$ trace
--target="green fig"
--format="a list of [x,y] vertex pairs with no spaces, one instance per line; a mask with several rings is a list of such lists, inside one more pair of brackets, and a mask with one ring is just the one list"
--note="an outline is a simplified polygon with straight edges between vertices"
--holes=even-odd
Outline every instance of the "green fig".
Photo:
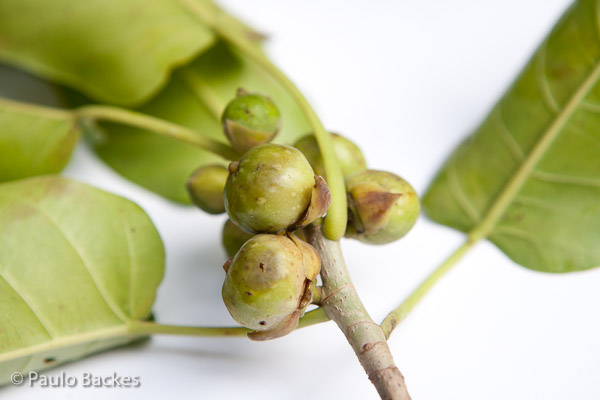
[[403,179],[396,175],[389,172],[372,170],[366,170],[352,175],[346,179],[346,185],[348,200],[349,216],[346,237],[354,238],[369,244],[384,244],[392,242],[401,238],[412,228],[416,221],[420,210],[419,198],[412,187]]
[[255,235],[246,232],[242,230],[230,220],[228,219],[223,227],[222,234],[222,242],[228,257],[231,258],[237,253],[244,243]]
[[232,317],[241,325],[258,332],[249,336],[256,340],[264,340],[285,335],[295,328],[304,309],[310,302],[311,290],[320,270],[320,258],[313,247],[292,235],[259,234],[247,241],[233,258],[225,263],[226,276],[222,290],[223,300]]
[[[361,151],[356,144],[339,134],[331,133],[333,148],[341,168],[343,176],[346,177],[354,173],[362,171],[367,168],[366,162]],[[297,148],[303,153],[313,168],[315,174],[325,177],[325,173],[323,161],[317,142],[313,134],[309,134],[299,139],[293,146]]]
[[234,148],[241,154],[243,154],[254,146],[268,142],[279,132],[281,124],[281,116],[277,107],[268,97],[258,93],[249,93],[242,89],[238,89],[237,96],[226,107],[221,117],[224,133]]
[[228,175],[228,169],[219,165],[208,165],[199,168],[192,173],[187,182],[187,190],[191,200],[197,206],[204,211],[210,214],[220,214],[225,212],[223,193]]
[[316,179],[309,163],[300,151],[290,146],[274,144],[264,144],[252,148],[237,162],[231,163],[224,193],[226,211],[233,222],[245,231],[252,233],[275,233],[296,228],[308,224],[325,213],[330,204],[331,199],[327,185],[321,178]]

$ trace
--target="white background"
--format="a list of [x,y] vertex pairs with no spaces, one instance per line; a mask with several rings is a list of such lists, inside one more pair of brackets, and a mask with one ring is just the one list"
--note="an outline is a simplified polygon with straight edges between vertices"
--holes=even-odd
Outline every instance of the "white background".
[[[480,122],[569,3],[565,0],[335,1],[222,0],[222,5],[271,36],[266,50],[274,60],[307,94],[328,128],[347,135],[360,145],[372,168],[391,170],[408,179],[421,194],[439,166],[456,144]],[[489,243],[481,243],[439,283],[388,341],[414,399],[600,399],[600,269],[566,275],[541,274],[517,266]],[[145,345],[107,352],[57,369],[78,377],[84,372],[140,376],[143,385],[137,389],[38,389],[11,387],[0,390],[4,399],[144,398],[203,399],[361,399],[376,398],[376,394],[340,331],[332,322],[301,330],[274,342],[254,343],[244,339],[208,339],[157,336]],[[168,256],[166,274],[154,311],[159,322],[198,325],[234,324],[220,300],[224,255],[218,240],[224,217],[213,217],[166,201],[122,179],[80,145],[65,174],[136,200],[151,215],[165,242]],[[421,218],[415,229],[401,242],[376,248],[345,240],[343,245],[354,283],[373,318],[378,322],[461,243],[462,235]]]

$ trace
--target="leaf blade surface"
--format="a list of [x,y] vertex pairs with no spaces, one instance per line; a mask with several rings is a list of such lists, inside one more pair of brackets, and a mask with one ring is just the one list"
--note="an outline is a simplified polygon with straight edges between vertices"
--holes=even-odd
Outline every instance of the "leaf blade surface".
[[131,341],[135,338],[127,332],[127,324],[132,321],[148,319],[156,292],[164,271],[164,250],[159,236],[147,215],[135,204],[122,198],[65,178],[49,175],[0,185],[0,384],[6,384],[11,372],[37,370],[79,358],[96,351]]
[[600,175],[600,115],[595,105],[600,103],[600,43],[597,1],[584,0],[577,2],[569,9],[537,51],[515,82],[476,131],[456,149],[434,180],[424,197],[424,208],[428,216],[439,223],[470,233],[472,239],[488,238],[517,263],[529,268],[549,272],[567,272],[600,266],[600,187],[598,179]]

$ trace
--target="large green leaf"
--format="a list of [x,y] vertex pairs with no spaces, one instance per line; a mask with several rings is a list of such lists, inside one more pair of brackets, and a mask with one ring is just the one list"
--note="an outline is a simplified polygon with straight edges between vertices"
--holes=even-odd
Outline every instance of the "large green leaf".
[[128,332],[128,322],[148,319],[164,267],[164,250],[160,238],[148,216],[136,205],[130,201],[74,181],[55,176],[44,176],[0,185],[0,384],[7,383],[11,372],[38,370],[79,358],[91,353],[131,341],[136,338]]
[[18,179],[31,176],[58,172],[65,166],[80,135],[80,130],[71,114],[57,110],[18,103],[0,99],[0,182]]
[[123,0],[108,2],[104,0],[77,1],[73,0],[0,0],[0,60],[25,69],[50,80],[78,90],[99,101],[123,105],[139,104],[148,99],[166,83],[173,68],[186,63],[213,45],[217,37],[212,26],[216,24],[238,36],[242,36],[257,44],[262,36],[223,11],[209,0]]
[[0,59],[27,69],[47,78],[78,89],[99,100],[121,104],[138,103],[153,94],[167,79],[170,70],[176,65],[180,65],[211,45],[215,39],[214,32],[176,1],[162,0],[123,0],[108,2],[104,0],[75,1],[71,0],[0,0]]
[[583,0],[575,3],[566,13],[537,51],[512,87],[502,98],[475,133],[457,148],[435,179],[424,198],[424,210],[435,221],[470,233],[472,240],[487,237],[516,262],[526,267],[542,271],[565,272],[600,266],[600,83],[600,56],[599,1]]
[[[259,91],[272,97],[282,112],[282,129],[275,141],[282,143],[291,143],[310,130],[308,123],[292,98],[277,82],[260,68],[224,43],[220,42],[189,65],[176,71],[166,88],[150,101],[136,110],[189,127],[214,139],[225,142],[218,117],[227,102],[232,99],[238,86],[252,91]],[[94,137],[94,146],[99,155],[113,168],[127,178],[170,199],[185,203],[189,202],[185,187],[185,182],[193,170],[206,163],[225,162],[217,157],[188,145],[135,128],[112,124],[101,124],[102,132]],[[83,101],[71,93],[65,98],[69,106],[81,105]]]

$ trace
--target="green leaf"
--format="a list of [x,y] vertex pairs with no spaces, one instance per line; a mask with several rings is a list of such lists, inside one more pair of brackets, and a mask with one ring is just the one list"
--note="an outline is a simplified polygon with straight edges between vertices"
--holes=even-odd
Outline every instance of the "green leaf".
[[424,198],[425,212],[435,221],[469,233],[472,241],[487,237],[516,262],[531,269],[552,272],[574,271],[600,266],[600,101],[600,38],[598,1],[584,0],[577,2],[569,9],[537,51],[522,73],[472,136],[458,147],[438,174]]
[[[241,87],[266,94],[273,99],[282,112],[282,129],[276,138],[275,142],[292,144],[297,138],[310,131],[308,123],[292,98],[271,76],[224,43],[219,42],[190,65],[175,72],[167,87],[148,103],[138,108],[138,111],[189,127],[212,138],[227,143],[218,119],[227,102],[233,98],[237,88]],[[226,163],[222,159],[186,144],[135,128],[113,124],[101,124],[102,132],[91,136],[96,150],[102,159],[123,176],[169,199],[189,204],[185,183],[190,174],[199,166],[211,163]],[[71,93],[64,97],[68,105],[80,105],[84,102]]]
[[0,182],[19,179],[31,176],[58,172],[65,166],[80,135],[80,130],[71,114],[57,110],[18,103],[0,99]]
[[55,176],[44,176],[0,185],[0,384],[6,384],[12,372],[38,370],[76,359],[95,352],[128,342],[137,338],[127,330],[129,322],[148,319],[164,269],[164,249],[160,238],[148,216],[135,204],[125,199],[68,179]]
[[215,36],[211,29],[177,2],[166,0],[124,0],[109,2],[102,0],[73,1],[69,0],[0,0],[0,59],[4,61],[79,90],[102,101],[120,104],[130,104],[139,103],[152,95],[167,81],[170,70],[175,66],[183,64],[213,44]]

